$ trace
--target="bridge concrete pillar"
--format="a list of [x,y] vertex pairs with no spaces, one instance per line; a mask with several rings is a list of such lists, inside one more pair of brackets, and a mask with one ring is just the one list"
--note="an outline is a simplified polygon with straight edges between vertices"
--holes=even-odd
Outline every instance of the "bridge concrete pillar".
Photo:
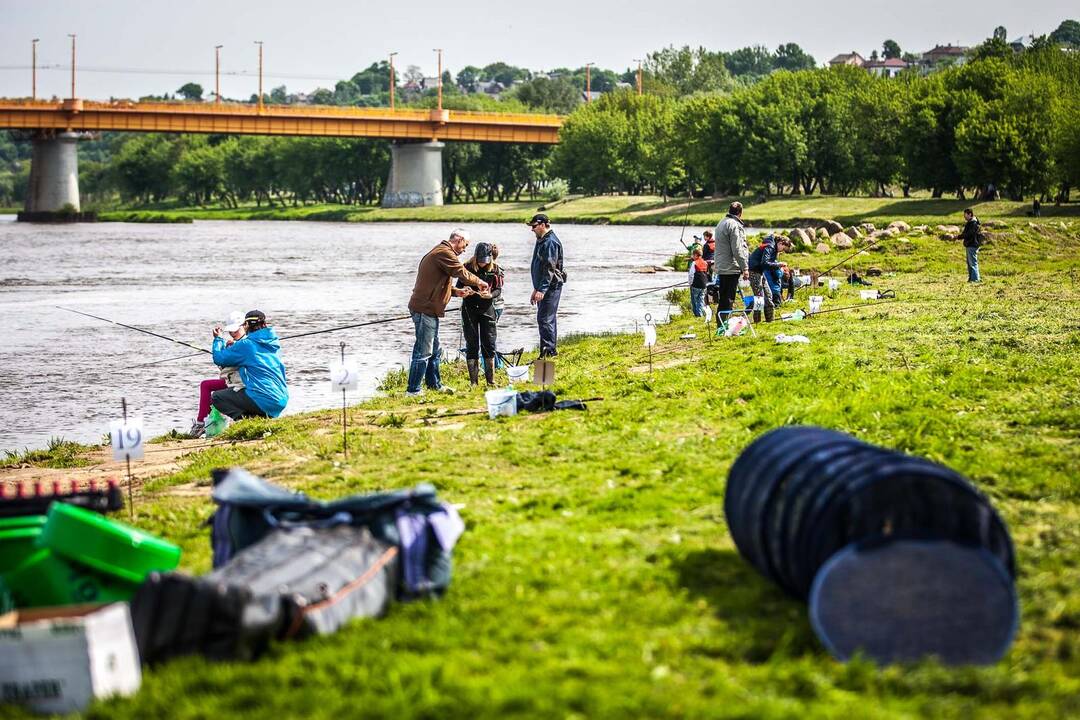
[[443,202],[442,161],[442,150],[445,144],[437,141],[425,142],[392,142],[391,149],[392,160],[390,172],[381,206],[390,208],[397,207],[441,206]]
[[33,139],[33,145],[29,185],[24,205],[26,219],[35,219],[55,213],[69,215],[80,211],[77,145],[80,136],[75,133],[58,133],[38,136]]

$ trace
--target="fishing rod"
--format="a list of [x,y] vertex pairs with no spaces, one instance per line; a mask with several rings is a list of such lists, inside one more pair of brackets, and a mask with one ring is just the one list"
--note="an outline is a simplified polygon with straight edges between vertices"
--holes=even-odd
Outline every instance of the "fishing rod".
[[650,291],[664,289],[669,289],[670,286],[659,287],[657,286],[646,286],[648,287],[628,288],[622,288],[613,290],[601,291],[586,294],[585,297],[592,297],[597,296],[623,294],[629,292]]
[[210,355],[211,351],[183,341],[138,327],[122,323],[102,317],[69,308],[58,306],[54,306],[55,308],[92,318],[156,337],[188,347]]
[[[367,321],[366,323],[356,323],[352,325],[344,325],[340,327],[332,327],[321,330],[313,330],[310,332],[300,332],[296,335],[284,335],[278,340],[294,340],[297,338],[306,338],[313,335],[321,335],[325,332],[336,332],[339,330],[350,330],[357,327],[366,327],[369,325],[381,325],[384,323],[394,323],[405,320],[409,320],[412,315],[400,315],[396,317],[387,317],[382,320]],[[189,353],[185,355],[178,355],[175,357],[167,357],[146,363],[131,366],[134,368],[139,367],[146,367],[150,365],[157,365],[199,355],[199,353]]]
[[[827,274],[849,261],[860,254],[868,250],[880,242],[880,238],[877,238],[855,252],[829,268],[818,273],[819,277]],[[808,285],[795,288],[795,292],[804,287],[811,287]]]
[[631,300],[662,290],[668,290],[681,287],[689,287],[685,281],[668,286],[656,288],[627,297],[617,299],[604,303],[602,303],[598,306],[603,306]]
[[822,314],[847,310],[851,309],[866,308],[875,306],[881,304],[896,302],[899,300],[894,298],[876,301],[871,303],[834,308],[826,310],[820,310],[814,313],[809,313],[805,316],[808,318]]
[[688,186],[688,198],[686,208],[684,215],[684,220],[679,240],[680,244],[689,252],[690,250],[689,246],[687,246],[683,240],[688,221],[688,216],[692,199],[692,191]]

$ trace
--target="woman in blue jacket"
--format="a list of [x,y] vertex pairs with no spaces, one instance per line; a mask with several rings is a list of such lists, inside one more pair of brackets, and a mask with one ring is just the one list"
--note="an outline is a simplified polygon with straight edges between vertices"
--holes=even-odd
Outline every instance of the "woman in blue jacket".
[[212,404],[221,413],[235,420],[247,417],[278,417],[288,403],[288,391],[284,365],[279,357],[280,345],[277,335],[266,323],[265,313],[257,310],[247,312],[244,321],[246,336],[226,347],[225,331],[219,327],[215,328],[212,348],[213,360],[218,366],[236,366],[245,387],[237,390],[228,388],[214,392],[211,397]]

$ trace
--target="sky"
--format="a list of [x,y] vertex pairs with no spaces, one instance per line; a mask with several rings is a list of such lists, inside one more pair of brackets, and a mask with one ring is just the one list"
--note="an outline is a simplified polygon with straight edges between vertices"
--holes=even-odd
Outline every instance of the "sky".
[[622,72],[648,53],[672,44],[726,51],[760,43],[771,48],[796,41],[822,65],[837,54],[854,50],[866,56],[890,37],[906,51],[922,52],[938,44],[977,45],[1002,24],[1010,37],[1051,32],[1064,18],[1080,19],[1080,4],[1058,0],[1020,3],[1015,0],[813,0],[756,0],[752,2],[685,0],[638,2],[631,0],[545,0],[533,4],[477,0],[384,2],[364,0],[263,1],[229,0],[0,0],[0,97],[30,96],[31,40],[38,38],[38,97],[70,95],[70,33],[77,34],[77,96],[94,100],[171,92],[191,80],[213,91],[214,45],[222,45],[222,95],[244,99],[257,92],[258,39],[264,42],[264,90],[283,84],[292,92],[330,86],[396,51],[396,67],[419,66],[426,75],[436,74],[436,48],[444,48],[444,67],[454,72],[466,65],[482,66],[499,60],[538,71],[591,63]]

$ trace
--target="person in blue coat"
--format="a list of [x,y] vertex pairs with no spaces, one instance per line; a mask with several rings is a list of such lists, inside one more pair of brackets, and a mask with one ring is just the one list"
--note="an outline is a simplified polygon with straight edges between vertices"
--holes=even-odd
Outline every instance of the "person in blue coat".
[[244,319],[246,336],[226,347],[225,331],[219,327],[215,328],[212,348],[213,360],[219,366],[236,366],[245,387],[238,390],[228,388],[214,392],[211,397],[211,403],[221,413],[235,420],[247,417],[278,417],[284,409],[289,398],[284,365],[279,356],[280,346],[278,337],[272,328],[267,326],[265,314],[257,309],[247,312]]

